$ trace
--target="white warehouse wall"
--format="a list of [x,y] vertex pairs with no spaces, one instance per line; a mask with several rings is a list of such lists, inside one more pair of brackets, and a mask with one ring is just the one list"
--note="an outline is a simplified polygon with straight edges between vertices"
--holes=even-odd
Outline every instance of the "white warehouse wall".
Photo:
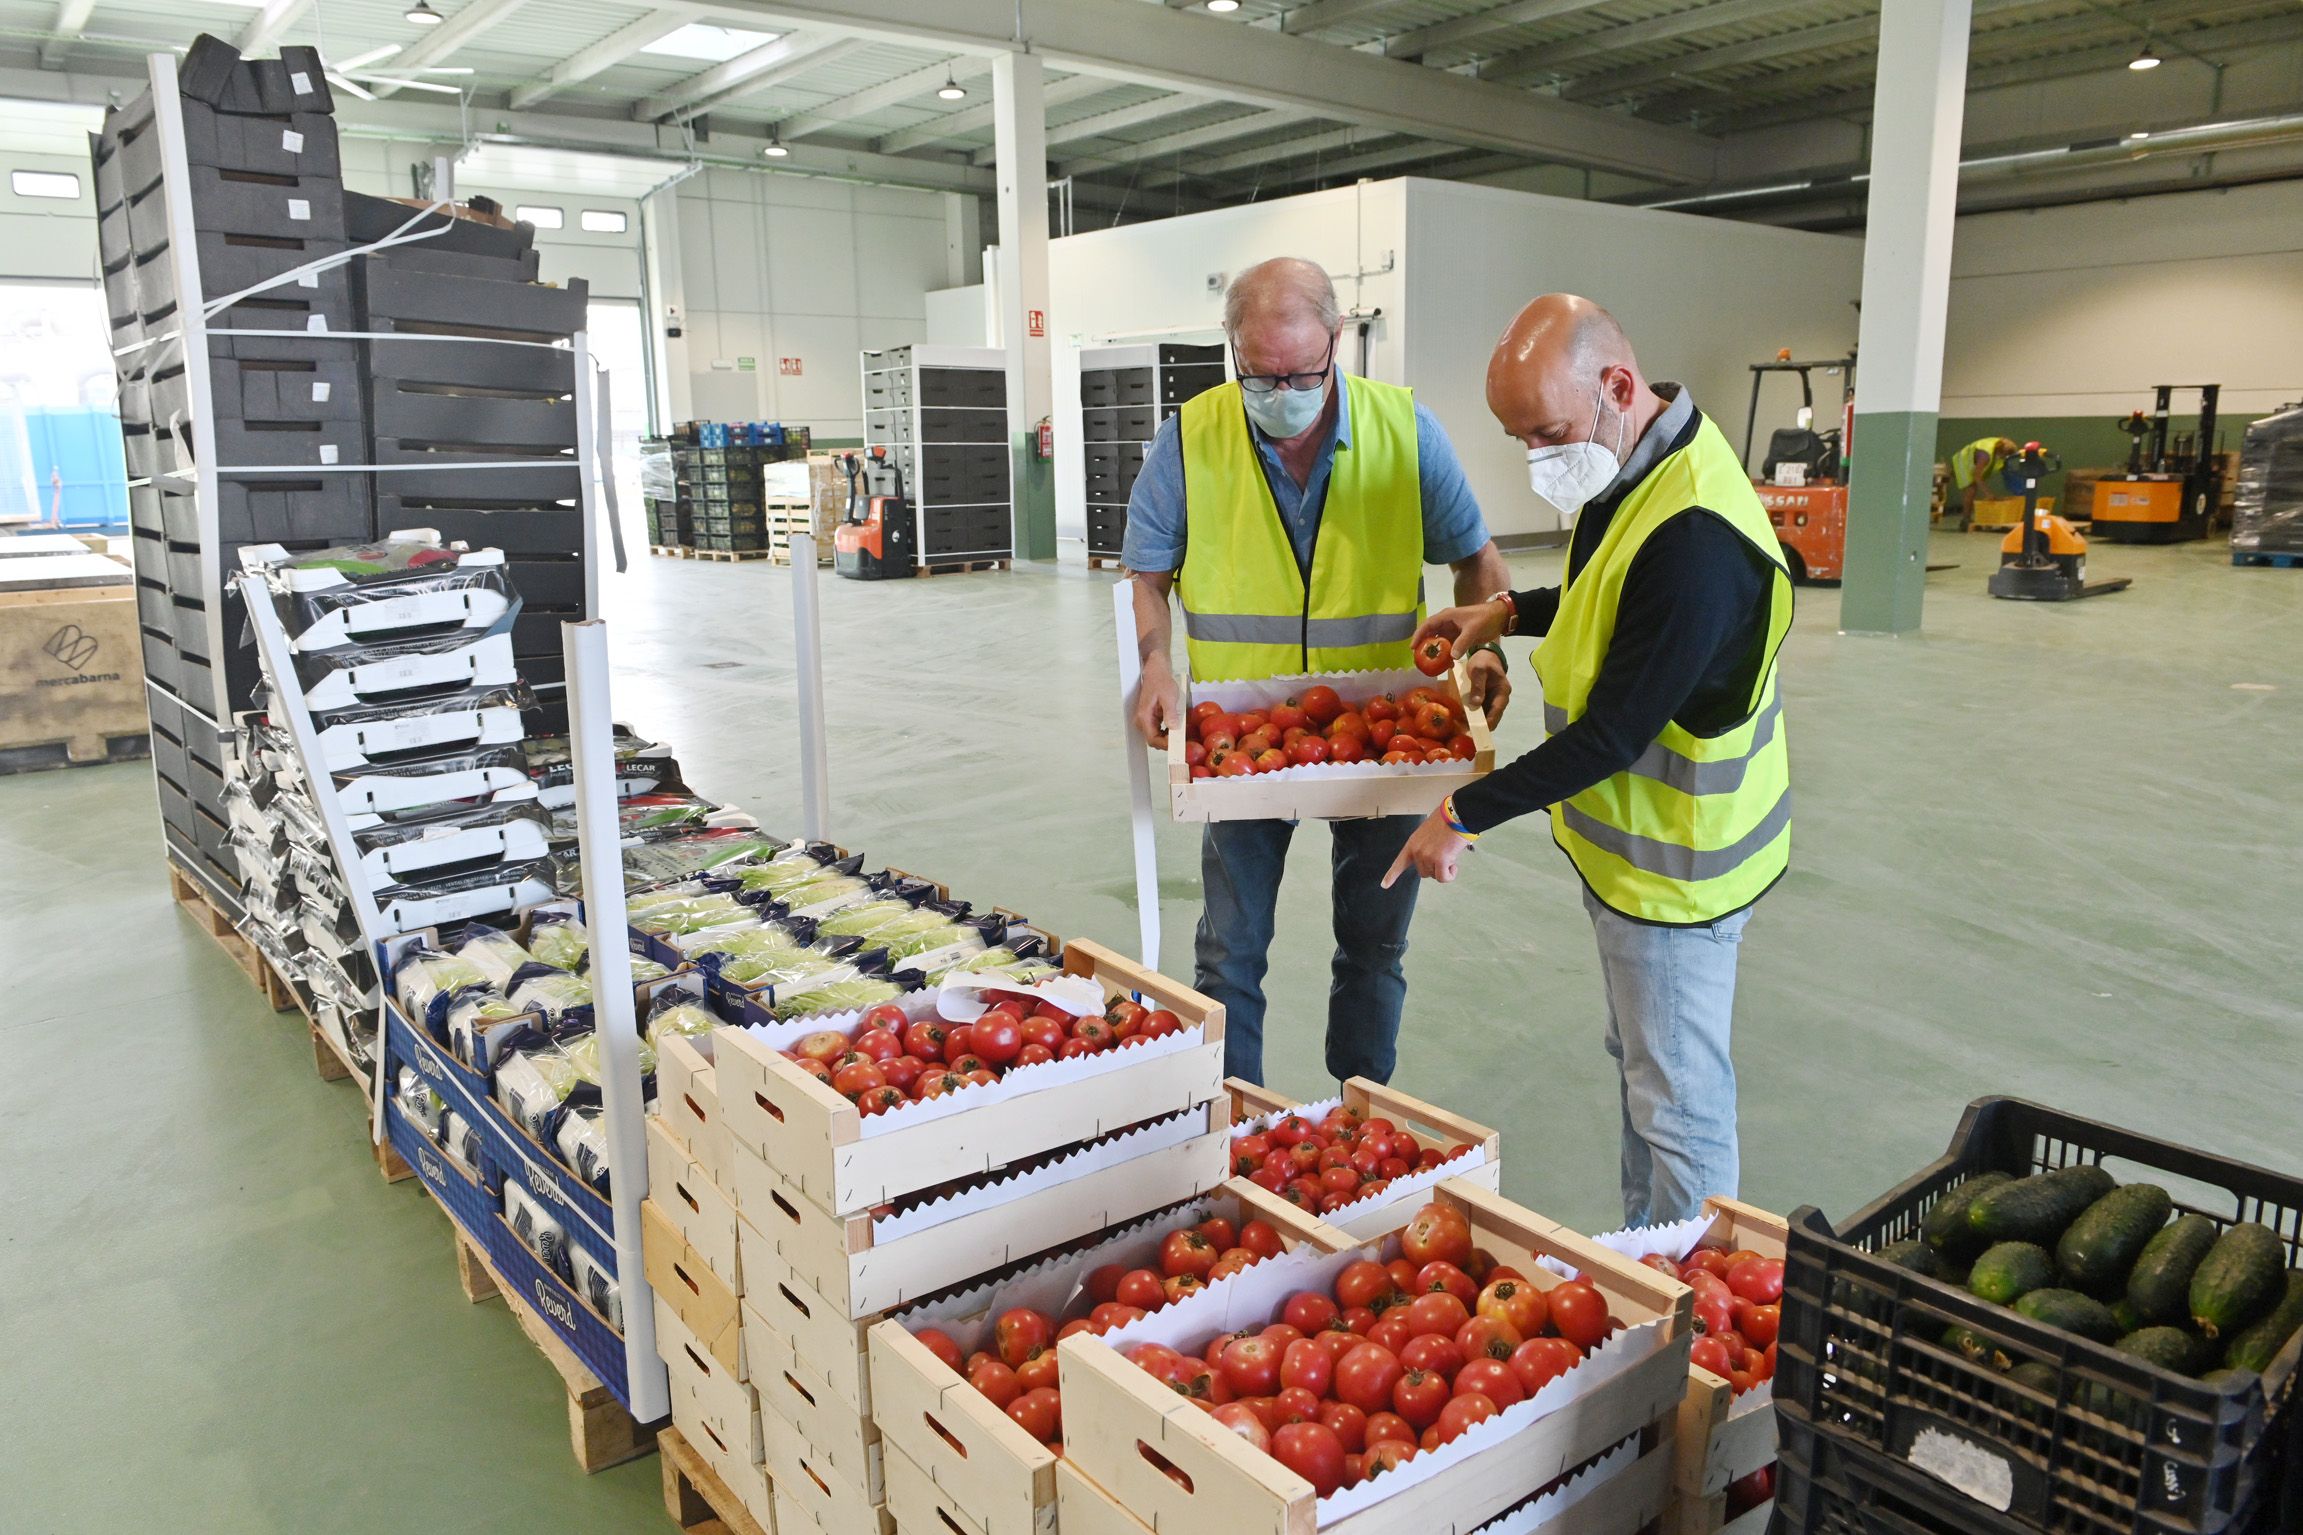
[[[691,408],[698,419],[767,419],[811,427],[819,440],[861,440],[860,350],[914,344],[926,336],[925,293],[949,282],[952,262],[945,194],[795,176],[711,169],[664,194],[676,200]],[[798,374],[780,372],[784,358],[797,360]]]
[[[1748,366],[1788,346],[1801,358],[1844,356],[1856,338],[1862,248],[1860,240],[1470,185],[1417,179],[1406,182],[1406,376],[1453,438],[1492,531],[1499,537],[1554,534],[1557,522],[1528,493],[1524,449],[1504,436],[1484,405],[1484,371],[1496,338],[1525,301],[1547,291],[1574,291],[1602,303],[1623,323],[1650,381],[1682,381],[1734,444],[1740,444],[1750,388]],[[1762,413],[1788,426],[1792,395],[1785,385],[1762,401]]]

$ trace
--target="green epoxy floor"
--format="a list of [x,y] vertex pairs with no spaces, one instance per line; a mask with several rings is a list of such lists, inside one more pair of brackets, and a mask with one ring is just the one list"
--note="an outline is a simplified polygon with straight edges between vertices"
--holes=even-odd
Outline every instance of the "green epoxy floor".
[[[1738,1021],[1747,1198],[1845,1213],[1938,1153],[1970,1097],[2008,1091],[2292,1169],[2303,1047],[2296,913],[2303,910],[2303,572],[2232,570],[2219,546],[2096,551],[2095,574],[2137,576],[2129,593],[2048,609],[1984,599],[1995,539],[1938,535],[1924,638],[1841,639],[1835,591],[1806,591],[1785,666],[1799,810],[1794,869],[1748,929]],[[588,1479],[572,1466],[559,1384],[498,1305],[468,1306],[455,1287],[446,1223],[413,1184],[383,1186],[361,1142],[353,1089],[316,1081],[299,1027],[265,1009],[234,966],[169,903],[147,768],[125,765],[0,780],[0,1052],[0,1526],[23,1532],[664,1531],[653,1458]],[[836,838],[1070,933],[1133,949],[1137,927],[1116,727],[1109,579],[1071,566],[890,585],[823,584]],[[1587,1230],[1615,1224],[1615,1105],[1589,929],[1565,864],[1534,825],[1492,834],[1457,887],[1427,891],[1416,930],[1401,1085],[1504,1130],[1506,1193]],[[695,784],[788,829],[797,817],[787,570],[643,559],[612,588],[619,713],[677,745]],[[1271,974],[1271,1080],[1302,1095],[1323,1091],[1326,837],[1300,836]],[[1196,836],[1171,825],[1160,834],[1167,969],[1187,975],[1197,882]],[[1526,700],[1502,731],[1506,748],[1532,744],[1537,711]],[[1556,555],[1517,558],[1522,583],[1549,578]]]

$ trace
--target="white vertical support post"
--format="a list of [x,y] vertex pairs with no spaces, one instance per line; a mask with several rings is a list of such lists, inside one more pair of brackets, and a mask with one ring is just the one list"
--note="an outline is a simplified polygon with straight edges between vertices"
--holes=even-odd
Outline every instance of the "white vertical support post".
[[1042,64],[1037,54],[1003,51],[993,62],[996,174],[999,229],[997,293],[1002,312],[1013,467],[1014,550],[1020,558],[1047,559],[1056,554],[1052,465],[1035,457],[1032,442],[1038,422],[1052,414],[1053,395],[1049,307],[1048,201]]
[[1115,628],[1120,689],[1121,738],[1130,790],[1132,837],[1139,913],[1140,959],[1146,970],[1160,970],[1161,926],[1156,841],[1156,807],[1152,791],[1147,743],[1136,731],[1132,718],[1141,682],[1140,636],[1134,610],[1135,584],[1131,577],[1114,583]]
[[[601,448],[595,428],[594,387],[587,329],[579,329],[572,337],[573,367],[573,406],[576,420],[579,509],[583,543],[586,618],[600,617],[599,533],[601,500],[596,477],[613,471],[597,457]],[[616,542],[612,529],[610,543]]]
[[432,161],[431,201],[444,202],[452,201],[455,196],[455,158],[449,155],[436,155]]
[[793,576],[794,657],[799,718],[802,835],[809,840],[826,839],[829,816],[828,757],[825,717],[816,541],[811,534],[795,533],[788,540]]
[[640,1207],[646,1186],[645,1106],[629,949],[606,626],[595,619],[562,625],[570,715],[570,746],[585,920],[589,939],[595,1035],[599,1046],[603,1122],[611,1170],[611,1206],[617,1278],[622,1301],[629,1411],[641,1423],[665,1417],[669,1410],[668,1381],[655,1344],[652,1297],[644,1273]]
[[646,281],[647,311],[643,318],[653,363],[655,428],[660,432],[669,431],[670,424],[690,416],[687,341],[671,332],[682,327],[686,309],[676,186],[666,186],[648,195],[640,204],[642,247]]
[[1883,0],[1873,119],[1856,392],[1841,617],[1844,631],[1883,634],[1913,633],[1921,624],[1936,429],[1939,411],[1971,17],[1971,0]]

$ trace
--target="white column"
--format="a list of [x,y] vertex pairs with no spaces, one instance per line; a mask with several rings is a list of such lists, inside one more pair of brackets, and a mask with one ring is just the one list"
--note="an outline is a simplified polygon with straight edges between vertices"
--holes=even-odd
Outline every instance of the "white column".
[[1841,624],[1849,632],[1898,633],[1918,630],[1923,596],[1935,430],[1938,416],[1970,28],[1970,0],[1883,0],[1873,122],[1850,494]]
[[671,336],[671,330],[685,330],[686,310],[676,187],[665,187],[647,196],[640,205],[643,252],[650,308],[644,319],[655,377],[656,428],[667,432],[674,423],[692,417],[688,349],[684,336]]
[[1042,65],[1037,55],[1006,51],[993,63],[998,230],[998,291],[1007,356],[1007,384],[1014,465],[1015,551],[1020,558],[1053,558],[1055,551],[1052,465],[1031,456],[1031,436],[1040,421],[1053,413],[1052,367],[1047,316],[1049,280],[1046,155]]

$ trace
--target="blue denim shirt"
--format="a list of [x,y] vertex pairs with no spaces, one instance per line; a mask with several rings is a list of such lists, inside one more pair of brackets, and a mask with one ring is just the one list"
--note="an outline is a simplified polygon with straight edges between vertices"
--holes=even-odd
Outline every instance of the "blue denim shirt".
[[[1170,572],[1181,569],[1185,554],[1185,488],[1178,418],[1172,417],[1159,425],[1131,494],[1121,562],[1131,571]],[[1489,541],[1488,530],[1449,438],[1435,417],[1419,402],[1415,407],[1425,562],[1446,565],[1470,557]],[[1341,395],[1329,437],[1319,448],[1306,483],[1299,488],[1265,435],[1250,422],[1249,429],[1277,508],[1290,537],[1300,570],[1309,569],[1336,452],[1351,448],[1350,398],[1347,391]]]

